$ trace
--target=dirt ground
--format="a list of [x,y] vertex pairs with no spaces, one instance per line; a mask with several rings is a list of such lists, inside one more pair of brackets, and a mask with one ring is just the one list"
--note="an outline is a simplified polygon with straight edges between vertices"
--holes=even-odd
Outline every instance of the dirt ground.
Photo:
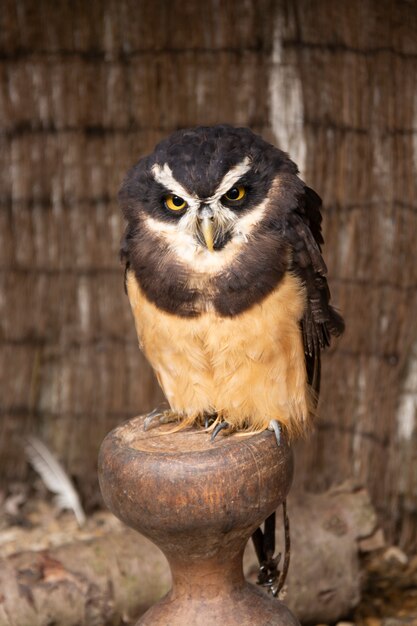
[[362,626],[395,626],[403,624],[417,625],[417,555],[408,558],[399,548],[392,547],[381,551],[363,560],[363,582],[361,602],[356,609],[354,623]]
[[[29,550],[40,550],[78,541],[84,541],[103,536],[110,532],[119,530],[122,524],[108,511],[97,511],[88,516],[86,523],[82,528],[78,527],[75,518],[71,512],[60,512],[40,487],[35,496],[26,485],[17,483],[11,486],[7,494],[0,492],[0,558],[5,558],[14,553]],[[345,622],[338,622],[339,626],[390,626],[417,625],[417,555],[409,557],[396,547],[382,549],[363,559],[362,578],[362,598],[353,615],[345,616]]]

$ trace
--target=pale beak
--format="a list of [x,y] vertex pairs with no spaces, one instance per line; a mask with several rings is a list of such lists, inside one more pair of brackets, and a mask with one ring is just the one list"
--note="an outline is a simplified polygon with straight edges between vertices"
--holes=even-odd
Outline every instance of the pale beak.
[[205,205],[199,213],[200,228],[207,248],[210,252],[214,252],[214,231],[213,212],[211,208]]
[[214,227],[212,218],[204,217],[201,222],[201,230],[207,247],[210,252],[214,252]]

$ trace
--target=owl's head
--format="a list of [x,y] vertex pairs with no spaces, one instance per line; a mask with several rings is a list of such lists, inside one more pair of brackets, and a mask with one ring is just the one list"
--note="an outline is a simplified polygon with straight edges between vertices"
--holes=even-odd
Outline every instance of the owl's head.
[[287,190],[278,192],[288,197],[288,180],[296,197],[301,182],[296,175],[297,168],[287,155],[245,128],[236,128],[226,125],[210,126],[177,131],[157,145],[153,153],[140,160],[128,173],[119,196],[123,212],[130,226],[130,236],[143,232],[169,249],[176,258],[204,270],[219,264],[250,239],[251,234],[264,219],[268,211],[273,187],[278,194],[276,187],[280,179],[287,181]]

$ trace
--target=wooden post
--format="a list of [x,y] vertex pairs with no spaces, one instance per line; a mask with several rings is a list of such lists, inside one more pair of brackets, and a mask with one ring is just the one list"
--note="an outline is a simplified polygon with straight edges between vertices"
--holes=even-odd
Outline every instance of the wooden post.
[[100,485],[106,504],[117,517],[153,541],[165,554],[170,564],[173,582],[171,591],[141,618],[136,625],[171,626],[201,625],[256,626],[267,625],[296,626],[299,622],[280,601],[266,595],[257,587],[245,581],[242,566],[242,558],[245,545],[253,532],[269,514],[273,512],[286,496],[290,488],[293,470],[292,453],[285,440],[278,448],[273,434],[268,432],[248,437],[220,435],[213,444],[208,434],[201,430],[194,429],[168,434],[172,424],[147,432],[143,431],[143,416],[131,420],[113,430],[104,440],[99,454],[99,471]]

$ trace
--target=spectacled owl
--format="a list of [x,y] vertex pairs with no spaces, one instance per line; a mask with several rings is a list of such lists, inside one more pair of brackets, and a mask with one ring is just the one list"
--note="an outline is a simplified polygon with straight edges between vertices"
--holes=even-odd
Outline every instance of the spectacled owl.
[[227,426],[231,430],[255,432],[278,426],[292,436],[305,432],[314,412],[320,385],[320,351],[329,345],[331,336],[343,332],[343,320],[331,305],[325,265],[321,253],[322,238],[321,229],[321,198],[298,177],[298,169],[286,154],[247,129],[220,125],[176,131],[157,145],[153,153],[143,158],[129,171],[118,196],[127,225],[120,252],[126,268],[125,283],[141,347],[152,367],[174,415],[185,426],[210,419],[212,431]]
[[[118,196],[127,224],[120,254],[125,263],[125,284],[134,317],[140,345],[151,365],[170,406],[170,410],[151,412],[145,420],[145,428],[153,422],[180,420],[179,427],[202,422],[214,437],[224,428],[249,433],[273,429],[279,442],[282,427],[290,437],[305,432],[315,411],[320,385],[320,351],[330,344],[331,335],[339,335],[344,329],[343,320],[331,305],[325,265],[321,253],[321,199],[298,176],[298,169],[286,154],[245,128],[221,125],[177,131],[157,145],[153,153],[143,158],[129,171]],[[275,557],[275,511],[265,522],[264,533],[258,528],[252,536],[260,565],[258,581],[276,595],[284,583],[289,561],[289,525],[284,503],[286,555],[282,574],[278,572],[279,556]]]

